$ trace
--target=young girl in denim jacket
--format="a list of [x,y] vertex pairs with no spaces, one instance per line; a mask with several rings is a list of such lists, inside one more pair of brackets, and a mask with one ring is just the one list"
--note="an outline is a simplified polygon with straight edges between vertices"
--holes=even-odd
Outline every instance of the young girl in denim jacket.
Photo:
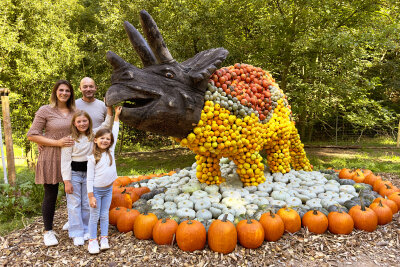
[[[90,207],[89,232],[90,237],[88,247],[89,253],[94,254],[99,253],[99,249],[104,250],[109,248],[108,236],[109,216],[109,210],[112,198],[112,185],[117,176],[114,153],[119,130],[119,116],[123,107],[115,107],[115,115],[114,124],[111,131],[108,129],[102,129],[97,132],[94,138],[93,154],[88,157],[87,174],[87,189]],[[100,218],[100,233],[101,231],[100,248],[97,238],[97,225]]]
[[78,246],[84,244],[84,240],[89,239],[88,220],[89,222],[89,203],[87,195],[87,158],[92,152],[94,135],[100,128],[110,128],[112,124],[112,107],[107,107],[107,116],[104,122],[98,128],[92,129],[92,121],[89,115],[85,111],[79,110],[73,114],[71,125],[71,136],[75,144],[71,147],[64,147],[61,151],[61,172],[65,186],[65,190],[67,199],[67,203],[69,226],[69,237],[73,239],[74,245]]

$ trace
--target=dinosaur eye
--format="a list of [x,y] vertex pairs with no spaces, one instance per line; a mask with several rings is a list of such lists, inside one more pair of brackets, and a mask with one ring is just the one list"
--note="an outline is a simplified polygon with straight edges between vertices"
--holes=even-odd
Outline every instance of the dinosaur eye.
[[174,76],[171,72],[167,72],[165,75],[165,77],[170,79],[174,78]]

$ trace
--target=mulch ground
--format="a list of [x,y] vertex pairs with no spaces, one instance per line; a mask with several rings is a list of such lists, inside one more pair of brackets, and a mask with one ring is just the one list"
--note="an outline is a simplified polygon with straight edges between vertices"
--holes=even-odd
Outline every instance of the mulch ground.
[[[6,236],[0,238],[0,266],[7,266],[201,266],[307,266],[344,266],[348,265],[364,267],[373,266],[400,266],[400,218],[399,213],[394,216],[393,222],[384,226],[379,226],[377,230],[371,233],[355,230],[349,235],[333,235],[328,232],[321,235],[313,235],[304,229],[294,234],[286,233],[278,242],[266,242],[258,249],[249,250],[238,245],[233,253],[225,255],[213,252],[207,247],[203,250],[190,253],[181,250],[176,246],[158,246],[152,241],[145,241],[137,240],[130,232],[126,234],[119,233],[114,227],[110,225],[110,241],[111,249],[94,256],[87,253],[87,245],[78,247],[74,246],[72,240],[68,238],[68,232],[61,229],[67,218],[66,209],[64,205],[56,212],[54,229],[58,234],[59,246],[49,247],[44,246],[42,236],[43,226],[42,219],[38,217],[34,222],[23,229],[15,231]],[[390,180],[396,185],[400,186],[399,177],[389,174],[381,174],[385,179]]]

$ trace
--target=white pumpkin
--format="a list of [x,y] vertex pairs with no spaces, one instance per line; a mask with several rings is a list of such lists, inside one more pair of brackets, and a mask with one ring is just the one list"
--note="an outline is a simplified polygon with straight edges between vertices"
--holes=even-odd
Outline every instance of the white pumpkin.
[[178,205],[178,209],[184,208],[188,208],[193,209],[194,203],[192,201],[188,200],[184,200],[182,201],[181,201],[177,203]]
[[195,210],[198,211],[204,209],[209,209],[211,206],[211,202],[207,199],[203,199],[198,201],[195,203]]
[[176,215],[181,218],[185,218],[194,219],[196,215],[195,211],[193,209],[187,208],[181,208],[176,211]]
[[196,218],[204,220],[208,220],[213,218],[212,214],[209,210],[205,209],[201,209],[196,212]]

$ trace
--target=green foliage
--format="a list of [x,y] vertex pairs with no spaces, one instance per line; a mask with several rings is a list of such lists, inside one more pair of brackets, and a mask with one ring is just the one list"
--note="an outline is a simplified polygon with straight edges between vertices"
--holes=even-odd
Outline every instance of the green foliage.
[[[136,1],[106,0],[91,1],[83,0],[48,0],[44,1],[12,0],[2,0],[0,6],[0,87],[8,87],[12,90],[11,104],[14,139],[19,146],[27,145],[25,135],[39,106],[48,103],[51,85],[59,78],[70,79],[77,89],[81,77],[92,76],[99,86],[98,98],[102,98],[110,84],[111,69],[105,58],[106,51],[112,50],[133,65],[140,67],[141,63],[131,46],[122,26],[123,21],[128,20],[141,31],[138,14],[141,9],[146,9],[154,18],[171,53],[177,61],[183,61],[203,50],[215,47],[225,47],[230,53],[224,64],[229,65],[238,62],[253,64],[271,72],[288,97],[302,138],[311,140],[322,135],[332,135],[337,118],[344,123],[348,123],[358,134],[392,132],[397,120],[396,113],[400,113],[400,76],[398,71],[400,64],[400,2],[396,0],[319,1],[315,0],[266,1],[252,0],[203,0],[195,1],[173,0],[140,0]],[[134,130],[127,130],[127,134],[138,135]]]

